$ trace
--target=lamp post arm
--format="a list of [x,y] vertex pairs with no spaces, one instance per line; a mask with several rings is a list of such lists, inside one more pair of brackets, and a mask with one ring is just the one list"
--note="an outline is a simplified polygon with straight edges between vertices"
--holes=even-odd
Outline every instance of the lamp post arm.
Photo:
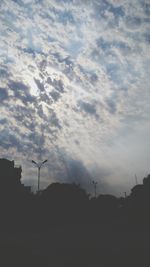
[[33,160],[32,159],[32,163],[36,165],[38,169],[38,193],[40,189],[40,170],[43,164],[47,162],[49,160],[44,160],[43,162],[39,163],[38,163]]

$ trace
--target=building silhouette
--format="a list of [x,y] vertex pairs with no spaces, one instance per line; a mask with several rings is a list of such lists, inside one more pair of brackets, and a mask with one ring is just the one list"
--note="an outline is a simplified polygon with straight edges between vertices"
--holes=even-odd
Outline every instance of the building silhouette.
[[31,189],[29,186],[23,186],[25,185],[21,183],[21,179],[22,167],[20,166],[16,166],[14,160],[11,161],[7,159],[2,158],[1,160],[0,158],[0,194],[1,196],[11,194],[20,194],[29,193]]

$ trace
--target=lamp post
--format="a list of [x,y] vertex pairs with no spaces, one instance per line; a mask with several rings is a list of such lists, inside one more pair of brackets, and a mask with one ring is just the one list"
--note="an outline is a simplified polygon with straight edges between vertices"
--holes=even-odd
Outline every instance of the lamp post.
[[48,161],[49,160],[44,160],[43,162],[39,163],[38,163],[33,160],[32,159],[32,163],[36,165],[38,169],[38,193],[40,189],[40,172],[42,165]]

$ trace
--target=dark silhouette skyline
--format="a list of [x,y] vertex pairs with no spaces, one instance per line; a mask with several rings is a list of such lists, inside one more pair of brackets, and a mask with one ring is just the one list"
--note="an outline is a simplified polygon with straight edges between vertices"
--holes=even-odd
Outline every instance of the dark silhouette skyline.
[[139,266],[148,259],[150,214],[150,174],[143,179],[143,184],[138,184],[133,187],[129,196],[118,198],[112,195],[102,194],[92,197],[78,184],[72,183],[52,183],[45,189],[33,194],[30,187],[24,186],[21,181],[22,170],[21,166],[15,166],[14,161],[10,161],[6,159],[0,159],[0,213],[1,217],[0,224],[0,231],[2,237],[0,241],[0,260],[4,262],[2,266],[9,266],[10,262],[18,266],[63,266],[80,266],[84,267],[93,266],[117,266]]

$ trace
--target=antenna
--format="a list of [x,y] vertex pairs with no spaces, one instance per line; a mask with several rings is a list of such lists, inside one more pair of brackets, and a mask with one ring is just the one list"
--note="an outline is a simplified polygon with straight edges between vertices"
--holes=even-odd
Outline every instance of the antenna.
[[136,173],[135,176],[135,184],[138,185],[138,181]]

